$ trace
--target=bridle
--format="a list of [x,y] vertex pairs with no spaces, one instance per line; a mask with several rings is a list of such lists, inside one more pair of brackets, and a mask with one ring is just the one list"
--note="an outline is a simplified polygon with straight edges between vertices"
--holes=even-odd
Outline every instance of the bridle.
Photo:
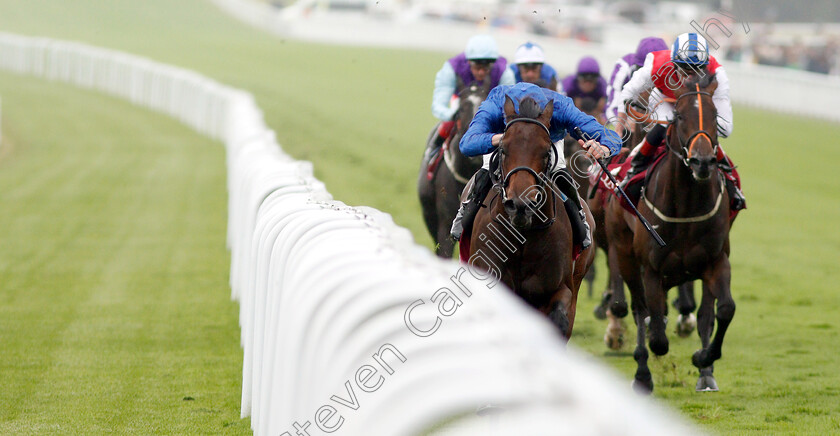
[[[493,183],[499,187],[502,197],[502,201],[508,200],[506,189],[509,185],[511,177],[516,173],[522,171],[528,172],[534,176],[537,182],[537,186],[541,188],[542,192],[546,192],[544,187],[547,179],[547,172],[559,158],[558,153],[553,145],[548,127],[536,119],[526,118],[517,118],[506,122],[502,138],[499,145],[491,156],[491,162],[497,161],[496,166],[498,170],[490,172]],[[521,122],[539,125],[547,136],[549,147],[552,153],[546,161],[545,166],[539,173],[531,167],[525,166],[519,166],[514,168],[509,171],[500,179],[505,154],[502,145],[508,130],[510,126],[518,122]],[[556,217],[555,215],[544,225],[549,227],[555,221]],[[550,192],[554,195],[554,189]],[[556,216],[556,209],[554,213]]]
[[[530,167],[526,166],[519,166],[514,168],[507,172],[501,180],[496,178],[495,182],[501,186],[503,198],[507,199],[505,191],[509,184],[512,175],[520,171],[525,171],[531,173],[536,179],[540,187],[544,184],[545,176],[552,163],[559,159],[556,149],[551,144],[549,147],[553,153],[553,161],[550,159],[546,161],[545,167],[542,171],[542,175]],[[507,122],[505,126],[500,144],[493,153],[491,157],[491,161],[498,160],[498,170],[502,171],[504,155],[501,144],[502,144],[510,126],[518,122],[523,122],[539,125],[547,135],[550,144],[551,140],[549,129],[542,123],[536,119],[524,118],[517,118]]]
[[[693,133],[684,141],[680,134],[679,128],[675,127],[678,121],[682,119],[681,115],[677,111],[673,121],[669,124],[668,129],[669,137],[671,129],[675,129],[681,150],[676,150],[671,147],[670,141],[666,141],[669,151],[673,152],[688,168],[692,159],[697,159],[691,157],[691,152],[694,145],[701,136],[705,136],[713,146],[713,152],[717,153],[718,144],[713,141],[711,136],[707,131],[703,129],[703,110],[701,96],[704,95],[712,97],[710,93],[699,90],[699,85],[696,85],[696,91],[684,93],[674,103],[675,109],[680,99],[692,95],[696,95],[699,112],[699,130]],[[674,223],[694,223],[704,221],[711,218],[717,214],[721,205],[725,188],[723,177],[718,177],[720,186],[720,190],[717,197],[714,205],[708,213],[702,215],[691,217],[675,217],[667,216],[657,208],[647,197],[645,187],[642,188],[641,198],[652,212],[663,222]],[[659,172],[656,172],[656,176],[658,180]]]
[[[672,152],[688,167],[692,159],[691,154],[694,145],[701,136],[705,136],[713,146],[713,152],[716,153],[719,144],[713,140],[711,135],[703,128],[704,122],[702,96],[713,97],[710,93],[704,91],[700,91],[698,84],[695,84],[697,91],[687,92],[681,95],[676,100],[674,104],[675,110],[674,120],[669,124],[668,130],[674,129],[676,131],[677,139],[681,150],[676,150],[671,147],[670,141],[666,141],[668,145],[668,149]],[[676,108],[680,100],[688,96],[695,95],[697,99],[699,118],[699,129],[684,140],[677,125],[682,118],[678,111],[676,113]]]

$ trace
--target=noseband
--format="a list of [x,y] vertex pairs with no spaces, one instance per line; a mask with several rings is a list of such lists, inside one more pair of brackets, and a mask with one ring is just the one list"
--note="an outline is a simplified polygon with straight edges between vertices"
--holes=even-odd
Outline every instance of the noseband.
[[668,149],[672,152],[688,167],[691,159],[691,152],[695,143],[701,136],[705,136],[713,146],[713,152],[717,153],[718,143],[714,142],[711,136],[703,127],[703,108],[701,95],[712,97],[710,93],[699,90],[699,85],[696,85],[696,91],[684,93],[676,101],[674,105],[676,107],[681,99],[687,96],[696,95],[699,115],[699,129],[693,133],[685,140],[681,137],[679,129],[674,127],[683,117],[677,112],[673,122],[668,127],[669,130],[675,128],[680,147],[681,151],[674,150],[669,144]]

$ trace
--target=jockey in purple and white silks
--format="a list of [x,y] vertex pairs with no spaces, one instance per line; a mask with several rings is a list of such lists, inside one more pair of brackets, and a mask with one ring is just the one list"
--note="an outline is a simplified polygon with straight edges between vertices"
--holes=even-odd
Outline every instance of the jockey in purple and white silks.
[[[620,98],[619,97],[624,86],[631,78],[634,72],[642,67],[648,54],[654,51],[665,50],[669,48],[663,39],[656,37],[648,37],[640,41],[635,52],[629,53],[618,60],[615,65],[611,76],[607,84],[607,98],[605,115],[607,120],[614,123],[617,119]],[[622,133],[617,130],[620,135]]]
[[550,65],[545,62],[545,56],[544,52],[540,46],[530,41],[519,46],[514,54],[514,64],[509,67],[513,72],[515,77],[516,83],[524,82],[531,83],[553,90],[558,90],[558,77],[555,69]]
[[482,83],[486,80],[490,80],[490,89],[502,83],[510,85],[515,83],[514,73],[507,68],[507,60],[500,56],[495,40],[490,35],[478,35],[473,37],[468,41],[465,51],[446,61],[436,75],[433,95],[432,108],[433,115],[442,121],[450,121],[457,110],[457,106],[450,106],[450,102],[453,96],[458,94],[463,88],[468,87],[475,83]]
[[455,125],[453,117],[458,108],[457,96],[463,89],[475,84],[481,85],[488,81],[487,86],[491,89],[500,84],[515,84],[514,74],[507,66],[507,60],[500,55],[495,41],[490,35],[476,35],[469,40],[464,51],[446,61],[436,75],[431,109],[433,115],[441,121],[435,131],[434,136],[428,145],[427,153],[433,152],[443,144],[450,134]]
[[591,244],[591,237],[574,183],[565,165],[562,141],[568,131],[572,132],[575,127],[579,127],[591,139],[584,143],[582,138],[578,138],[591,157],[598,158],[609,156],[617,153],[621,146],[620,137],[613,131],[607,129],[593,117],[578,110],[571,99],[557,92],[531,84],[522,82],[512,86],[499,86],[493,89],[482,104],[460,142],[461,152],[467,156],[484,155],[484,164],[474,177],[471,193],[461,207],[454,221],[451,233],[454,238],[459,239],[464,228],[471,228],[472,221],[491,186],[489,171],[490,153],[495,150],[501,140],[505,127],[504,105],[507,97],[511,98],[518,114],[520,102],[528,98],[533,99],[542,110],[551,101],[554,107],[551,121],[548,127],[551,140],[558,157],[547,171],[557,187],[572,201],[564,201],[577,241],[585,248]]

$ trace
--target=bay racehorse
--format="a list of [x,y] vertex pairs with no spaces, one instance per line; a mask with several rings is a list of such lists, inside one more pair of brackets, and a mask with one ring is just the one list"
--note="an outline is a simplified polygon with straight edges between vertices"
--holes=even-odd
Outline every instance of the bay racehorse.
[[[617,267],[611,268],[608,258],[606,264],[609,278],[600,303],[594,310],[596,318],[608,320],[604,340],[608,348],[616,350],[623,348],[626,326],[622,320],[628,313],[624,284]],[[645,128],[653,123],[667,124],[667,121],[656,120],[646,114],[652,112],[643,107],[636,107],[632,104],[627,107],[628,118],[624,127],[622,151],[611,160],[610,165],[623,163],[633,148],[643,140],[647,132]],[[682,337],[688,337],[696,326],[696,319],[693,313],[696,308],[693,281],[688,281],[677,286],[678,294],[673,304],[679,313],[676,323],[676,333]],[[608,253],[607,239],[604,220],[606,204],[602,195],[596,195],[597,183],[589,193],[587,201],[596,223],[596,229],[592,236],[597,247]],[[600,168],[594,165],[595,177],[607,179],[601,172]],[[664,102],[675,103],[674,99],[664,98]],[[648,101],[646,93],[640,101]]]
[[[729,236],[730,225],[729,210],[723,176],[717,165],[715,154],[718,144],[715,107],[711,97],[717,85],[713,75],[700,77],[692,76],[676,91],[675,116],[668,128],[665,141],[669,151],[659,163],[650,168],[642,189],[639,211],[646,217],[667,243],[666,247],[660,248],[638,220],[624,209],[614,197],[610,198],[605,217],[610,263],[617,266],[631,293],[631,306],[637,328],[637,346],[633,354],[638,366],[633,385],[643,391],[652,391],[653,383],[647,363],[646,330],[650,328],[649,347],[657,356],[668,353],[669,345],[665,330],[666,292],[669,288],[691,280],[702,280],[703,292],[698,315],[698,330],[703,348],[693,354],[692,363],[701,371],[696,390],[718,390],[713,374],[713,363],[721,357],[724,336],[735,312],[735,305],[730,292]],[[715,322],[718,326],[712,338]]]
[[[490,90],[485,86],[473,85],[463,89],[459,95],[459,108],[454,117],[455,126],[448,140],[437,154],[426,153],[422,161],[418,181],[418,192],[425,223],[436,245],[435,251],[438,256],[451,259],[454,249],[454,242],[450,235],[451,225],[460,205],[459,198],[466,183],[481,166],[483,159],[479,157],[468,158],[461,153],[458,145],[462,136],[466,131],[473,117]],[[433,129],[429,140],[435,137]]]
[[[526,98],[520,102],[518,115],[511,99],[507,96],[504,108],[506,128],[500,144],[493,159],[496,163],[492,178],[494,185],[483,201],[487,207],[481,208],[476,216],[470,239],[470,264],[486,269],[533,307],[547,315],[565,338],[569,338],[573,329],[578,289],[594,258],[594,250],[586,249],[574,260],[572,227],[562,202],[565,197],[549,178],[547,173],[557,157],[548,132],[554,106],[550,100],[543,111],[533,99]],[[590,214],[584,205],[589,226],[595,226]]]

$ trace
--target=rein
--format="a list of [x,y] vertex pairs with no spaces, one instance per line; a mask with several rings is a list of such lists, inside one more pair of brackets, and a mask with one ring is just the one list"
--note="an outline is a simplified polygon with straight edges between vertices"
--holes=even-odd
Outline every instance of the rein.
[[[703,127],[704,118],[703,117],[703,104],[701,98],[702,94],[711,98],[711,94],[707,92],[699,90],[699,85],[695,83],[696,91],[684,93],[675,102],[675,107],[679,100],[687,96],[696,95],[699,115],[699,129],[693,133],[684,141],[681,135],[679,129],[675,129],[676,131],[677,139],[682,150],[682,153],[670,147],[670,140],[668,149],[676,155],[687,167],[691,158],[691,153],[696,142],[701,136],[705,136],[713,146],[713,152],[717,153],[718,144],[713,141],[711,136]],[[669,124],[668,131],[672,129],[682,117],[677,113],[673,122]]]
[[[668,134],[669,138],[672,128],[676,130],[677,139],[682,150],[682,153],[672,148],[668,139],[668,150],[675,154],[688,168],[691,157],[691,153],[694,145],[701,136],[705,136],[713,146],[713,152],[717,152],[718,144],[713,141],[711,136],[703,127],[703,105],[701,95],[712,97],[710,93],[698,90],[700,85],[696,84],[696,91],[684,93],[676,100],[675,105],[684,97],[692,95],[696,95],[699,112],[699,130],[693,133],[684,142],[681,136],[679,129],[674,127],[681,117],[678,113],[673,122],[668,125]],[[642,187],[641,198],[647,206],[658,218],[664,222],[671,223],[694,223],[704,221],[709,219],[716,215],[720,208],[725,190],[724,177],[718,174],[720,190],[714,205],[711,211],[702,215],[691,217],[671,217],[666,215],[662,212],[647,198],[645,187]]]

